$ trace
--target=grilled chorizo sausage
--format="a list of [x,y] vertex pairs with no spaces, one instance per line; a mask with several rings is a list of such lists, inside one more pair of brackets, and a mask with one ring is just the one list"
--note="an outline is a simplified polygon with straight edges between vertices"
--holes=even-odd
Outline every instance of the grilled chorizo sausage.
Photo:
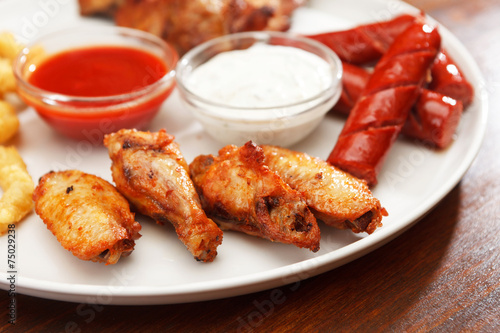
[[[437,92],[426,89],[422,89],[419,97],[408,117],[401,132],[410,139],[417,139],[438,148],[446,148],[453,140],[453,136],[459,123],[463,110],[462,102]],[[334,107],[335,111],[343,114],[348,115],[361,95],[369,79],[370,75],[369,71],[364,68],[343,62],[342,92],[339,100]]]
[[435,58],[440,48],[441,38],[436,28],[417,19],[411,26],[398,36],[375,67],[361,97],[356,103],[349,116],[327,161],[359,178],[366,180],[370,186],[377,184],[377,175],[390,148],[400,132],[408,116],[409,111],[418,98],[422,85]]
[[431,71],[432,79],[429,85],[429,89],[450,97],[454,99],[462,102],[464,108],[466,108],[472,103],[474,95],[474,90],[470,82],[466,79],[461,70],[444,49],[436,58]]
[[[365,65],[374,63],[382,56],[394,41],[396,37],[412,24],[412,23],[419,18],[408,14],[403,14],[390,20],[369,24],[361,25],[351,29],[306,36],[323,43],[333,50],[340,57],[342,61],[358,65]],[[462,102],[463,108],[467,108],[473,100],[474,94],[474,90],[472,86],[465,77],[462,71],[456,63],[448,54],[444,49],[436,58],[432,68],[432,79],[428,88]],[[341,96],[341,108],[343,100]]]
[[360,25],[351,29],[317,34],[306,36],[324,44],[333,50],[344,62],[348,62],[354,64],[365,64],[379,60],[392,43],[396,37],[412,24],[415,20],[415,16],[404,14],[387,21],[383,21],[364,25]]
[[364,68],[345,62],[343,62],[342,85],[342,91],[338,101],[332,109],[344,115],[348,115],[355,104],[362,94],[364,89],[365,88],[370,77],[369,71]]
[[409,138],[420,140],[427,144],[443,149],[449,146],[453,140],[453,137],[459,124],[463,110],[462,102],[434,91],[423,89],[415,105],[412,109],[402,129],[402,133]]

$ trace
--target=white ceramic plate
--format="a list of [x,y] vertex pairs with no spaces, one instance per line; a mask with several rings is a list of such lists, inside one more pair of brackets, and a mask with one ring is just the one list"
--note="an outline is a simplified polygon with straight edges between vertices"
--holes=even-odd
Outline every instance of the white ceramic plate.
[[[483,80],[476,64],[460,42],[445,29],[441,28],[444,44],[475,86],[477,94],[474,103],[465,113],[455,141],[449,149],[439,153],[402,140],[395,144],[379,177],[380,184],[373,191],[390,214],[383,222],[384,226],[370,236],[354,234],[320,225],[322,233],[321,250],[316,254],[288,245],[279,244],[233,232],[226,232],[216,260],[212,263],[197,263],[177,238],[172,227],[155,225],[151,219],[142,219],[142,238],[137,241],[134,253],[117,264],[108,266],[79,260],[61,246],[34,213],[16,227],[16,266],[17,270],[16,291],[24,294],[66,301],[108,304],[154,304],[199,301],[239,295],[276,287],[301,280],[332,269],[360,257],[392,239],[416,222],[447,194],[460,180],[474,159],[479,149],[485,130],[487,111]],[[93,147],[86,143],[69,141],[53,132],[30,108],[19,113],[22,125],[20,134],[14,143],[19,149],[34,180],[51,170],[74,168],[100,176],[112,182],[106,149]],[[379,19],[387,19],[402,12],[418,13],[416,9],[398,1],[368,0],[326,0],[310,2],[308,7],[296,11],[292,28],[293,32],[310,33],[345,28]],[[0,4],[0,30],[9,29],[25,42],[51,31],[77,25],[112,24],[102,20],[79,17],[76,1],[32,1],[2,0]],[[150,129],[155,130],[162,128],[175,135],[188,162],[200,154],[216,153],[221,146],[210,138],[181,106],[176,91],[165,104]],[[305,140],[292,148],[326,159],[342,126],[342,118],[327,117],[317,130]],[[7,260],[7,236],[0,238],[0,287],[9,290]]]

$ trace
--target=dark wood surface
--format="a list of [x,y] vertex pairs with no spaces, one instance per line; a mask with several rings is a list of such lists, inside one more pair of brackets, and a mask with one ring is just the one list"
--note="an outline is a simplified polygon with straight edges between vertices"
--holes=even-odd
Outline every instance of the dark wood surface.
[[141,331],[196,332],[314,332],[500,332],[500,118],[499,114],[500,102],[500,0],[478,0],[418,1],[414,4],[425,10],[453,32],[465,45],[477,61],[484,75],[489,95],[490,114],[485,140],[476,160],[460,183],[421,221],[393,241],[363,257],[331,271],[291,285],[238,297],[195,303],[154,306],[110,306],[69,303],[21,295],[17,295],[17,320],[15,326],[8,323],[8,297],[5,291],[0,292],[0,332],[137,332]]

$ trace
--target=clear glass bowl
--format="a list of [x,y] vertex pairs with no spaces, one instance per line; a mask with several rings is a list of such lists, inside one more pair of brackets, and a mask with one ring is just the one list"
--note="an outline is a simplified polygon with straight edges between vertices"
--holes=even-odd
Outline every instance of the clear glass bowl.
[[[201,122],[207,132],[213,137],[224,144],[234,144],[239,145],[251,139],[258,144],[270,144],[284,146],[289,146],[301,140],[311,133],[320,123],[326,114],[337,101],[341,93],[342,64],[337,55],[327,47],[313,40],[280,32],[259,32],[239,33],[223,36],[206,42],[194,48],[183,56],[177,64],[176,73],[177,86],[184,104],[190,109],[197,120]],[[294,103],[269,107],[235,107],[211,101],[196,94],[190,89],[188,84],[190,77],[197,67],[203,64],[216,55],[226,51],[246,49],[253,45],[259,43],[273,45],[289,46],[301,49],[316,55],[322,59],[328,64],[332,79],[330,85],[310,98]]]
[[[175,69],[178,59],[178,55],[174,48],[161,39],[149,33],[129,28],[103,26],[88,28],[75,28],[49,34],[26,46],[14,62],[13,66],[20,97],[37,111],[41,118],[56,130],[67,137],[80,140],[88,140],[94,143],[101,143],[104,134],[113,132],[123,128],[134,128],[141,129],[147,126],[157,113],[161,105],[170,94],[175,86]],[[41,89],[31,84],[28,79],[34,68],[50,56],[65,51],[82,48],[100,46],[115,46],[136,48],[151,53],[164,62],[167,67],[167,73],[157,81],[128,93],[101,97],[83,97],[66,95]]]

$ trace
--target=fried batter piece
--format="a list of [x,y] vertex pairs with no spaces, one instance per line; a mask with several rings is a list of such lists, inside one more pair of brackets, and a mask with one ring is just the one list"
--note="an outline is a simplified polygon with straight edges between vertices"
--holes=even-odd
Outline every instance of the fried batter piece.
[[387,216],[386,210],[381,207],[379,200],[374,197],[365,182],[358,179],[330,165],[324,161],[306,154],[275,146],[263,145],[262,147],[265,157],[265,163],[285,181],[292,188],[298,191],[305,199],[309,207],[316,217],[331,226],[341,229],[351,229],[354,233],[365,232],[369,234],[382,225],[381,221],[383,216]]
[[76,170],[68,170],[57,172],[50,172],[41,177],[38,185],[33,194],[36,212],[64,248],[80,259],[106,263],[106,265],[117,263],[120,258],[130,255],[134,248],[136,240],[141,236],[139,232],[141,227],[130,210],[129,203],[110,183],[99,177]]
[[287,30],[290,25],[290,16],[295,9],[304,4],[307,0],[79,0],[81,13],[86,15],[107,13],[114,17],[117,25],[130,27],[150,32],[161,37],[176,47],[181,55],[193,47],[209,39],[231,33],[246,31],[267,30]]
[[20,221],[26,216],[32,212],[33,206],[32,196],[34,189],[34,184],[32,179],[22,158],[14,146],[4,146],[0,145],[0,189],[4,192],[0,196],[0,235],[6,233],[10,224],[16,223]]
[[114,181],[118,189],[137,209],[141,213],[151,217],[161,224],[168,221],[175,227],[178,237],[185,245],[197,260],[207,262],[213,261],[217,254],[217,247],[221,244],[223,235],[221,230],[212,220],[207,217],[201,206],[200,201],[189,175],[188,166],[174,138],[163,130],[155,133],[123,129],[117,132],[105,136],[104,143],[108,149],[112,164],[111,168]]
[[202,201],[203,207],[209,216],[220,225],[222,229],[235,230],[270,240],[294,245],[301,248],[307,248],[314,252],[319,249],[320,237],[320,231],[315,218],[298,192],[294,191],[263,163],[264,157],[262,149],[250,141],[240,148],[233,145],[226,146],[219,151],[219,156],[207,155],[198,156],[190,165],[191,176]]

